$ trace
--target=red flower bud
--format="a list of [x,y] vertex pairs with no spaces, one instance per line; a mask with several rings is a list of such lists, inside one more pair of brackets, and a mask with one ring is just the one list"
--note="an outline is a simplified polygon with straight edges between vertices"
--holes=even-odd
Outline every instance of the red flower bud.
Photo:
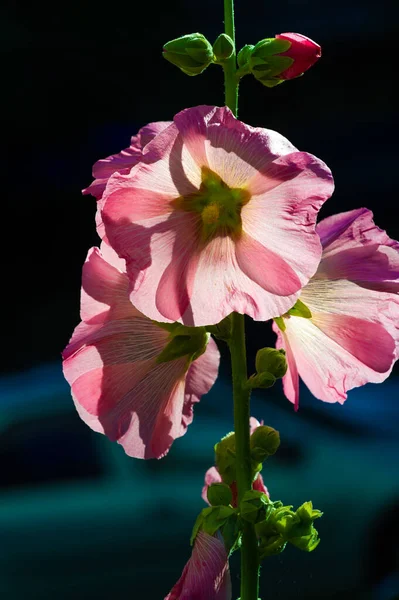
[[294,61],[292,65],[283,72],[279,74],[279,78],[287,80],[297,77],[310,68],[321,56],[321,47],[314,41],[307,37],[297,33],[285,33],[276,35],[276,39],[281,39],[289,41],[291,44],[290,48],[286,51],[279,54],[279,56],[286,56],[292,58]]

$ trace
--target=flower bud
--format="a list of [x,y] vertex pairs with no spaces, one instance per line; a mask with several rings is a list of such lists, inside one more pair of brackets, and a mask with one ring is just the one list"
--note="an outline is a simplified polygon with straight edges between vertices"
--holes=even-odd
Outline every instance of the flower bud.
[[256,369],[258,373],[264,373],[264,372],[272,374],[276,378],[280,378],[284,376],[287,370],[287,364],[285,356],[285,351],[282,349],[278,350],[273,348],[263,348],[258,351],[256,357]]
[[221,62],[230,58],[234,51],[234,43],[232,39],[226,34],[223,33],[218,36],[213,46],[213,52],[218,62]]
[[223,483],[214,483],[208,487],[207,494],[207,498],[209,502],[212,506],[217,506],[222,505],[227,506],[231,504],[232,500],[232,494],[231,490],[229,486]]
[[255,429],[250,438],[251,457],[253,461],[261,463],[276,452],[280,444],[280,433],[271,427],[261,425]]
[[303,35],[294,33],[277,34],[274,38],[267,38],[260,41],[254,46],[244,46],[238,56],[238,63],[242,74],[250,72],[264,85],[268,87],[273,87],[287,80],[300,76],[316,62],[321,55],[321,49],[319,45]]
[[291,67],[279,75],[281,78],[287,80],[292,79],[301,75],[313,65],[321,56],[321,47],[314,41],[307,37],[297,33],[285,33],[276,35],[276,39],[283,41],[287,41],[291,43],[290,48],[281,54],[279,55],[289,57],[294,61]]
[[192,33],[170,41],[166,43],[163,49],[163,54],[164,58],[181,69],[186,74],[192,76],[202,73],[214,60],[214,56],[212,46],[206,38],[201,34],[197,33]]

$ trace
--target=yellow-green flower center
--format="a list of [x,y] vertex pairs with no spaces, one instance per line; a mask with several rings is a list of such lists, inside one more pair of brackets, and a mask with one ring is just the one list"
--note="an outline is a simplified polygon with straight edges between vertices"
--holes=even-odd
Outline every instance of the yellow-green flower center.
[[172,202],[174,208],[180,210],[197,213],[201,216],[202,232],[202,236],[205,241],[217,235],[230,235],[235,237],[240,235],[242,227],[241,216],[241,209],[250,199],[250,194],[247,190],[240,188],[231,188],[215,173],[206,167],[202,167],[202,179],[200,187],[198,191],[188,196],[181,196]]

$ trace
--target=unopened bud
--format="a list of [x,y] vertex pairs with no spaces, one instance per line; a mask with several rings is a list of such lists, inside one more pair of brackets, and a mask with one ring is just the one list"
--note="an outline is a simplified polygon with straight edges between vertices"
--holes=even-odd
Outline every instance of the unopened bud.
[[258,351],[256,357],[256,369],[258,373],[264,373],[264,372],[272,374],[276,378],[280,378],[284,376],[287,370],[287,364],[285,356],[285,350],[281,349],[278,350],[273,348],[263,348]]
[[234,51],[234,43],[232,39],[226,34],[222,33],[216,40],[213,46],[213,52],[218,62],[221,62],[230,58]]
[[212,46],[206,38],[201,33],[193,33],[178,38],[166,43],[163,49],[163,54],[164,58],[181,69],[186,74],[192,76],[202,73],[214,60],[214,56]]
[[280,433],[271,427],[262,425],[255,429],[250,438],[251,457],[253,461],[261,463],[276,452],[280,444]]

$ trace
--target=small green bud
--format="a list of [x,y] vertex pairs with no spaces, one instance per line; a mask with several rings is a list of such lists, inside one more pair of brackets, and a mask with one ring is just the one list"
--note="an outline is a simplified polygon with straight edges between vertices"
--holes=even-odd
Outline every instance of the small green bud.
[[292,308],[288,311],[288,315],[300,317],[305,318],[311,318],[312,314],[310,310],[302,301],[298,299]]
[[218,36],[213,46],[213,52],[218,62],[222,62],[230,58],[234,51],[234,42],[229,36],[223,33]]
[[198,328],[186,328],[191,330],[190,334],[185,333],[181,334],[180,331],[185,331],[185,329],[176,328],[174,332],[170,332],[170,340],[158,356],[156,360],[157,363],[169,362],[185,356],[187,356],[190,361],[197,359],[200,355],[204,353],[209,339],[209,335],[202,326]]
[[235,443],[235,434],[233,432],[228,434],[219,442],[215,446],[215,461],[216,465],[224,483],[231,485],[236,479],[236,466]]
[[297,509],[296,513],[302,522],[306,523],[311,522],[320,517],[324,514],[319,510],[313,509],[313,505],[311,501],[309,501],[304,503]]
[[214,56],[212,46],[206,38],[201,33],[192,33],[170,41],[166,43],[163,49],[163,54],[164,58],[181,69],[186,74],[192,76],[202,73],[214,60]]
[[237,56],[237,62],[239,67],[243,67],[248,63],[251,53],[255,46],[251,45],[245,45],[239,52]]
[[251,389],[266,389],[272,387],[276,381],[276,378],[271,373],[265,372],[264,373],[260,373],[253,375],[248,379],[247,384]]
[[311,552],[319,545],[320,541],[317,530],[312,526],[312,532],[308,536],[304,536],[295,538],[290,538],[288,541],[299,549],[307,552]]
[[280,444],[280,433],[271,427],[262,425],[255,429],[250,438],[251,458],[254,462],[261,463],[276,452]]
[[287,364],[285,356],[285,350],[281,349],[279,350],[272,348],[263,348],[258,351],[256,357],[256,369],[259,374],[264,372],[271,373],[276,378],[280,378],[284,376],[287,370]]
[[267,557],[279,554],[283,552],[286,546],[287,542],[283,538],[283,537],[279,535],[275,535],[264,540],[263,543],[260,540],[259,547],[259,553],[260,561]]
[[232,493],[230,487],[224,483],[214,483],[208,487],[207,494],[207,498],[209,502],[212,506],[217,506],[222,505],[227,506],[231,504],[232,500]]

